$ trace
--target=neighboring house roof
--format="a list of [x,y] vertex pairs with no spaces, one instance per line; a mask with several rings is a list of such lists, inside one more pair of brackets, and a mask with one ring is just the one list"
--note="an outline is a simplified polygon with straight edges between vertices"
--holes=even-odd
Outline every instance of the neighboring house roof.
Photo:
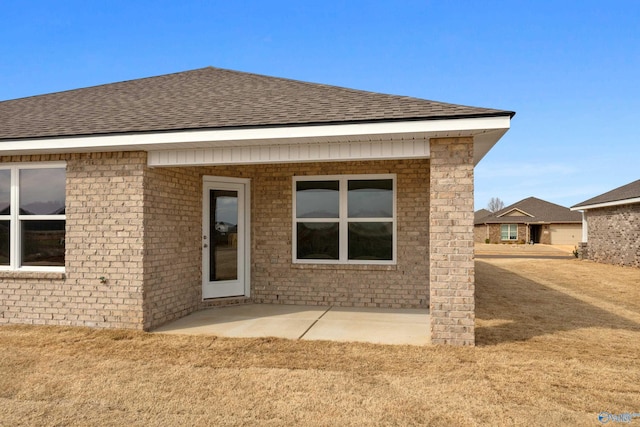
[[475,223],[478,223],[479,221],[480,220],[491,214],[492,213],[488,210],[486,209],[481,209],[474,212],[474,219]]
[[640,180],[637,180],[585,201],[571,207],[572,210],[586,210],[594,208],[620,205],[623,204],[627,204],[640,203]]
[[148,132],[249,127],[289,126],[340,123],[364,123],[384,121],[428,120],[507,116],[512,117],[514,112],[458,105],[402,96],[383,94],[209,67],[195,70],[0,102],[0,140],[7,140]]
[[475,225],[495,223],[500,224],[529,223],[582,223],[582,218],[580,212],[573,212],[568,208],[552,203],[534,197],[530,197],[506,207],[499,211],[479,219],[475,221]]

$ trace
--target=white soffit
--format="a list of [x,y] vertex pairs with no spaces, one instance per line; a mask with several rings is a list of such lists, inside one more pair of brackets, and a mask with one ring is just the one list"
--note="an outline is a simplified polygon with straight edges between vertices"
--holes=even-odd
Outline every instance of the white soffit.
[[501,129],[493,130],[478,134],[474,136],[474,165],[477,165],[482,159],[502,137],[507,132],[509,127]]
[[219,165],[240,164],[271,163],[304,162],[358,160],[417,158],[429,158],[429,140],[423,140],[392,141],[346,142],[300,143],[221,147],[198,149],[168,150],[150,151],[148,155],[148,166],[156,166]]
[[[479,161],[510,127],[510,116],[490,117],[353,124],[344,124],[238,129],[228,129],[156,132],[144,134],[130,134],[10,140],[0,142],[0,155],[38,154],[55,153],[112,151],[149,151],[149,160],[154,159],[152,165],[161,167],[163,158],[168,161],[171,155],[158,153],[166,150],[174,152],[174,157],[194,157],[197,151],[202,155],[209,155],[216,159],[223,157],[227,162],[235,163],[249,155],[249,163],[266,161],[257,159],[255,145],[262,154],[269,150],[268,157],[278,161],[300,161],[308,155],[303,151],[324,150],[328,152],[326,160],[351,159],[428,157],[428,139],[436,137],[455,137],[474,136],[477,143],[475,149],[475,164]],[[296,155],[295,146],[301,146],[299,151]],[[242,157],[238,159],[238,152],[242,152]],[[337,158],[336,151],[341,153]],[[322,159],[308,158],[317,161]],[[286,151],[290,152],[287,159]]]

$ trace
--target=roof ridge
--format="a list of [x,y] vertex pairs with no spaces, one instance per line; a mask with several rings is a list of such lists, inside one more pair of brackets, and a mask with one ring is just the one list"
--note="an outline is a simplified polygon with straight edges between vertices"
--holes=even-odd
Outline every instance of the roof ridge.
[[364,89],[357,89],[348,87],[316,82],[305,81],[296,79],[242,71],[228,69],[209,66],[204,68],[211,68],[211,69],[256,76],[259,77],[275,79],[316,87],[323,87],[332,89],[336,89],[348,92],[362,94],[364,93],[379,96],[385,96],[393,98],[402,98],[408,100],[413,100],[423,102],[425,101],[441,105],[473,108],[496,111],[496,112],[501,111],[506,113],[510,113],[510,117],[514,116],[515,112],[507,110],[503,110],[469,105],[452,103],[433,100],[432,99],[420,98],[413,96],[396,94],[381,92],[376,92]]
[[0,100],[0,104],[6,102],[24,100],[32,98],[42,97],[52,95],[57,95],[81,90],[98,88],[103,87],[137,81],[141,81],[146,80],[164,77],[197,71],[203,70],[207,68],[216,68],[208,66],[196,69],[169,73],[154,76],[150,76],[130,79],[107,83],[102,83],[89,86],[79,87],[40,94],[32,95],[4,100]]
[[368,94],[393,98],[401,98],[407,100],[422,102],[428,102],[444,106],[463,107],[478,109],[503,113],[509,113],[511,118],[516,114],[513,111],[459,104],[433,100],[406,95],[378,92],[362,89],[358,89],[342,86],[316,82],[311,82],[290,78],[269,75],[217,67],[209,65],[204,67],[152,76],[134,78],[108,83],[104,83],[83,87],[79,87],[41,94],[31,95],[24,97],[0,100],[0,103],[22,100],[46,96],[55,95],[77,91],[100,88],[115,85],[161,78],[198,72],[198,71],[211,70],[257,77],[261,78],[274,79],[285,82],[289,82],[318,88],[322,87],[357,94]]
[[542,199],[535,197],[530,197],[532,198],[547,204],[554,205],[554,206],[566,209],[570,209],[568,207],[552,202]]

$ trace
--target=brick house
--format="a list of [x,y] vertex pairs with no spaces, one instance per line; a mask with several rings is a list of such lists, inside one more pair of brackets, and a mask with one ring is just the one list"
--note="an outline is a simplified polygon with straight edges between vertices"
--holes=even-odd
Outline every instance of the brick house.
[[582,211],[583,225],[582,241],[580,251],[583,258],[604,263],[635,267],[640,267],[640,179],[570,207],[575,211]]
[[474,242],[483,243],[488,239],[490,243],[530,243],[572,245],[577,245],[580,241],[582,234],[582,220],[580,214],[562,206],[533,197],[529,197],[504,208],[496,212],[483,215],[476,212],[474,227]]
[[203,308],[226,304],[253,303],[430,308],[432,343],[474,344],[473,167],[508,130],[513,112],[457,105],[210,68],[0,102],[0,322],[126,328],[149,330]]

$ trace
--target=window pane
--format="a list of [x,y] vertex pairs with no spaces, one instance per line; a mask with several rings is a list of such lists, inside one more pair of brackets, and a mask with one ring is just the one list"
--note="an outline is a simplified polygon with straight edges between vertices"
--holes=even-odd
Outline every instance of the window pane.
[[64,266],[65,244],[65,220],[53,220],[49,221],[43,220],[35,220],[33,221],[21,221],[21,236],[22,260],[21,265],[26,266]]
[[20,170],[20,214],[25,215],[44,215],[65,214],[65,169],[61,168],[53,169],[26,169]]
[[509,234],[509,230],[508,225],[501,225],[501,240],[508,240]]
[[0,170],[0,215],[10,215],[11,183],[11,170]]
[[298,181],[296,184],[296,214],[297,218],[337,218],[339,215],[339,181]]
[[393,227],[391,222],[365,222],[367,223],[349,222],[348,238],[349,246],[349,260],[392,260],[393,246]]
[[302,222],[297,224],[297,259],[328,259],[337,260],[339,257],[339,228],[338,223],[316,223]]
[[517,224],[504,224],[502,225],[501,226],[501,240],[517,240]]
[[0,265],[10,265],[10,221],[0,221]]
[[350,180],[348,183],[348,216],[351,218],[391,218],[393,211],[393,190],[392,180],[388,179],[382,180]]

